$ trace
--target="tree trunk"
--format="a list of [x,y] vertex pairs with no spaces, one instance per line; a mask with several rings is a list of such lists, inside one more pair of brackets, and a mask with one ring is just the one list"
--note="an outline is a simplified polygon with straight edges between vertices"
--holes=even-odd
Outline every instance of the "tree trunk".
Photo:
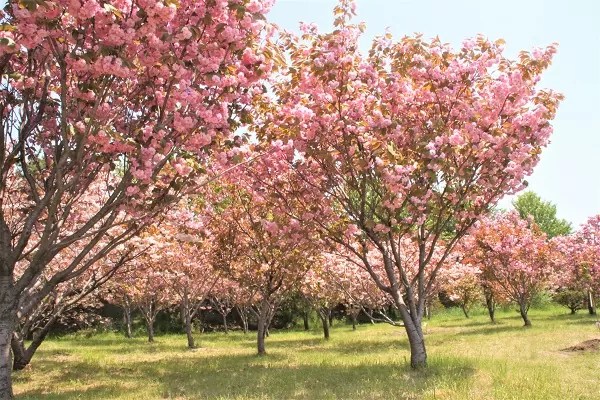
[[334,322],[333,314],[331,310],[328,310],[327,312],[328,316],[327,314],[329,325],[331,327],[333,327],[333,320]]
[[575,306],[576,307],[572,307],[574,306],[570,307],[570,314],[572,315],[576,314],[576,312],[578,308]]
[[357,315],[354,313],[352,313],[351,316],[352,324],[352,328],[354,332],[356,330],[357,322]]
[[429,303],[428,301],[425,305],[425,315],[428,320],[431,319],[431,306],[430,308]]
[[17,332],[14,333],[11,342],[11,346],[13,353],[13,370],[17,371],[25,368],[30,363],[32,358],[39,347],[43,343],[58,317],[61,313],[58,313],[51,316],[51,318],[46,322],[42,328],[34,332],[31,342],[28,347],[25,347],[25,342],[23,336]]
[[427,366],[427,356],[423,332],[421,326],[421,319],[417,316],[412,316],[405,304],[400,304],[398,308],[399,308],[409,342],[411,354],[411,367],[414,369],[422,368]]
[[520,303],[520,314],[524,322],[524,326],[527,327],[528,327],[532,326],[531,322],[528,317],[528,308],[526,304],[522,303]]
[[147,321],[147,325],[148,341],[149,343],[153,343],[154,341],[154,320],[152,319],[148,320]]
[[323,329],[324,339],[329,340],[330,336],[329,321],[329,319],[326,315],[325,317],[321,317],[322,325]]
[[13,355],[13,370],[16,371],[22,370],[27,367],[30,363],[33,356],[43,341],[39,339],[35,338],[28,348],[26,348],[22,338],[16,339],[14,335],[11,344]]
[[302,316],[303,316],[303,320],[304,328],[305,331],[309,331],[310,330],[309,321],[309,316],[308,312],[304,312]]
[[493,294],[494,293],[489,290],[485,290],[484,288],[484,290],[486,305],[490,319],[492,323],[495,323],[495,302]]
[[16,301],[14,290],[14,285],[10,276],[0,276],[0,400],[13,400],[11,373],[12,373],[11,347],[11,343],[15,328],[17,318]]
[[224,329],[225,334],[228,334],[227,316],[227,315],[228,314],[222,314],[222,317]]
[[258,355],[261,356],[266,355],[265,346],[265,340],[267,324],[268,320],[269,308],[270,306],[267,300],[262,300],[260,310],[258,316],[257,342],[257,347]]
[[468,312],[467,308],[463,305],[461,307],[464,314],[467,319],[470,318]]
[[588,311],[590,315],[596,315],[596,310],[594,300],[594,294],[592,290],[588,290],[588,302],[587,300],[588,307]]
[[123,306],[124,311],[124,315],[125,333],[126,338],[132,338],[132,330],[131,311],[131,307],[127,304],[124,308]]
[[13,370],[16,371],[24,369],[29,363],[31,358],[27,356],[27,351],[22,336],[16,332],[15,333],[11,341],[11,346],[13,357]]
[[190,309],[186,308],[185,313],[185,328],[187,339],[187,344],[189,349],[193,349],[196,347],[193,335],[193,331],[192,320],[190,313]]

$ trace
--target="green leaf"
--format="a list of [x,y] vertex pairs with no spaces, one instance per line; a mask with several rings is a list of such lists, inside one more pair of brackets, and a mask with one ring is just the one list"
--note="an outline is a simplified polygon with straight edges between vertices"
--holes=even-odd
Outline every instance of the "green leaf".
[[0,38],[0,45],[1,45],[13,48],[17,45],[16,44],[12,38],[2,37],[4,38]]

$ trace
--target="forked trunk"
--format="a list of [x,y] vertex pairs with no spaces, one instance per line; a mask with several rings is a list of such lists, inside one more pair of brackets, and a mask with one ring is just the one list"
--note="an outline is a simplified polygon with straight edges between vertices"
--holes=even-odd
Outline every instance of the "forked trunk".
[[17,371],[23,369],[28,366],[37,350],[46,338],[58,316],[58,314],[52,317],[44,326],[33,334],[32,340],[28,347],[25,346],[25,341],[21,334],[14,332],[11,344],[13,355],[13,370]]
[[10,276],[0,276],[0,400],[13,400],[11,373],[12,373],[11,347],[11,343],[15,328],[17,318],[16,301],[12,279]]

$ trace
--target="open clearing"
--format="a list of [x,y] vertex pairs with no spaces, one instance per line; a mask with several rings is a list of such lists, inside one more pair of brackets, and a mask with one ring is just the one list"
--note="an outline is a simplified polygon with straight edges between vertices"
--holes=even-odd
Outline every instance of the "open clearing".
[[255,355],[255,335],[213,333],[196,336],[201,348],[193,351],[185,350],[185,335],[163,335],[153,344],[146,343],[143,336],[128,340],[117,334],[101,334],[87,338],[82,335],[51,339],[44,344],[28,369],[14,374],[16,396],[21,399],[315,399],[600,399],[600,351],[569,352],[560,350],[600,337],[594,318],[584,313],[568,316],[563,308],[550,308],[530,311],[534,327],[525,330],[519,315],[510,310],[498,313],[499,324],[491,325],[483,311],[476,312],[469,321],[453,310],[434,316],[427,326],[429,365],[427,371],[411,371],[407,363],[409,356],[407,339],[402,328],[382,324],[360,326],[356,332],[340,322],[333,328],[331,340],[325,342],[318,331],[275,331],[267,340],[267,357],[260,358]]

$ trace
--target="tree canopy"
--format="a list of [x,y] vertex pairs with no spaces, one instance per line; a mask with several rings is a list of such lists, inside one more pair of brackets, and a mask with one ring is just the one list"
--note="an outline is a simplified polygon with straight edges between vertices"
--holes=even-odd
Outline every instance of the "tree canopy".
[[532,191],[527,191],[520,195],[513,203],[514,207],[523,219],[531,216],[540,229],[547,234],[549,238],[565,235],[571,233],[571,225],[566,219],[558,219],[556,205],[550,202],[542,200],[539,195]]

